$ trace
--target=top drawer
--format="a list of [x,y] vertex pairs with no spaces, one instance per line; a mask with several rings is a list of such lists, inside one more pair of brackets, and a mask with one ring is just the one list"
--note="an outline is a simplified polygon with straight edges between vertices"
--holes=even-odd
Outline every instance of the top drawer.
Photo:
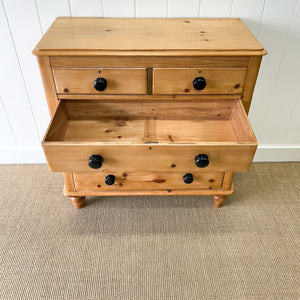
[[58,94],[147,94],[147,68],[53,68],[53,72],[56,88]]
[[156,94],[241,94],[243,90],[244,82],[247,70],[247,68],[153,68],[153,93]]

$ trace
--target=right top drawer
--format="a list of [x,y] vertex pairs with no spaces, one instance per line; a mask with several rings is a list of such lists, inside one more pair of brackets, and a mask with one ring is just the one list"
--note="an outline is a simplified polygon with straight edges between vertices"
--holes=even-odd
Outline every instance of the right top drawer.
[[153,68],[153,94],[241,94],[243,90],[244,82],[247,70],[244,66],[239,68]]

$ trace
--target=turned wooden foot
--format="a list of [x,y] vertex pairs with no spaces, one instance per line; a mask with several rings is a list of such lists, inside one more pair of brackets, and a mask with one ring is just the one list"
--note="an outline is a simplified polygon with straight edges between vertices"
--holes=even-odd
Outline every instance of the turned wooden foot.
[[220,206],[221,208],[226,198],[226,196],[212,196],[213,198],[213,202],[215,207],[219,208]]
[[86,197],[70,197],[70,199],[74,206],[78,209],[82,208],[84,206],[85,198]]

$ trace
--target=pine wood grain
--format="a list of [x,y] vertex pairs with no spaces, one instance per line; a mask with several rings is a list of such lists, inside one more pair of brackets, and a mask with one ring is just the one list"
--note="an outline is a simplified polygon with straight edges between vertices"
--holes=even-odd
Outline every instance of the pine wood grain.
[[66,189],[71,192],[75,192],[76,190],[75,191],[75,186],[73,174],[72,172],[64,172],[63,175],[64,180]]
[[[215,206],[220,206],[227,195],[233,194],[232,182],[234,171],[248,171],[258,145],[244,109],[248,112],[261,58],[266,52],[239,19],[168,19],[58,18],[33,51],[38,57],[50,112],[53,117],[42,144],[50,170],[64,172],[65,192],[77,207],[83,207],[85,195],[213,195]],[[104,157],[102,168],[95,170],[88,167],[88,159],[93,153]],[[207,153],[210,164],[204,169],[199,169],[195,164],[195,155]],[[104,77],[109,82],[105,92],[97,92],[92,85],[97,77]],[[207,85],[203,91],[196,91],[192,84],[194,78],[200,76],[206,79]],[[104,185],[104,179],[107,174],[116,175],[116,183],[112,186]],[[184,184],[182,176],[186,173],[193,173],[194,181],[191,185]]]
[[79,142],[91,142],[125,144],[136,144],[144,142],[144,135],[145,119],[137,119],[129,120],[126,118],[117,118],[115,119],[107,119],[96,121],[95,120],[91,121],[84,120],[84,121],[77,120],[75,121],[69,121],[65,133],[63,140],[65,142],[70,142],[74,143]]
[[[148,55],[152,50],[152,55],[170,55],[171,52],[177,51],[182,55],[186,54],[193,55],[206,55],[226,53],[232,55],[236,54],[261,55],[265,53],[264,49],[239,19],[144,19],[84,18],[65,18],[59,17],[53,24],[32,52],[37,55],[64,55],[74,55],[74,50],[80,55],[89,55],[113,53],[118,55],[122,53],[131,55],[143,52]],[[93,31],[93,35],[89,34]]]
[[232,184],[234,173],[232,172],[225,172],[224,175],[224,177],[222,185],[222,190],[224,190],[224,191],[232,189]]
[[77,192],[90,191],[112,191],[157,190],[183,189],[198,190],[217,190],[221,188],[224,173],[220,172],[215,173],[205,172],[199,172],[193,173],[193,183],[189,184],[185,184],[183,180],[184,172],[121,172],[114,173],[115,177],[115,184],[111,186],[105,185],[105,178],[109,173],[108,171],[104,172],[100,172],[94,173],[88,172],[74,173],[74,179]]
[[65,135],[69,125],[69,122],[67,109],[65,103],[61,102],[60,102],[56,109],[51,122],[51,125],[49,125],[45,135],[45,138],[47,135],[47,140],[50,141],[63,141]]
[[[244,81],[247,70],[246,68],[153,68],[153,93],[156,94],[242,94]],[[193,80],[198,77],[203,77],[206,81],[206,87],[202,90],[196,90],[193,86]]]
[[219,208],[223,206],[223,204],[225,201],[226,200],[226,196],[222,195],[214,195],[213,198],[213,202],[215,207]]
[[140,101],[136,101],[129,97],[130,100],[114,100],[111,98],[108,100],[101,98],[96,101],[92,100],[66,100],[60,101],[66,105],[69,117],[73,120],[98,120],[102,118],[127,118],[131,119],[142,118],[171,119],[181,120],[190,119],[229,119],[233,108],[237,100],[229,99],[225,101],[212,99],[200,101],[189,99],[179,99],[175,102],[169,99],[165,100],[165,98],[157,98],[157,100],[147,98],[147,101],[143,98],[139,98]]
[[247,75],[245,81],[245,85],[242,97],[243,104],[246,112],[248,114],[250,107],[253,93],[255,85],[259,70],[262,58],[263,57],[260,56],[256,57],[250,57],[249,62]]
[[241,101],[237,101],[235,104],[236,107],[232,110],[232,114],[231,115],[233,128],[235,133],[239,140],[244,142],[248,141],[257,142],[249,121],[246,114],[245,110]]
[[208,155],[210,162],[209,166],[204,170],[215,172],[219,172],[229,171],[236,172],[248,171],[253,159],[257,145],[256,144],[227,143],[227,144],[219,142],[209,144],[205,143],[196,145],[188,144],[183,145],[177,144],[172,145],[154,144],[141,145],[137,144],[101,144],[89,143],[85,144],[81,143],[53,142],[44,142],[43,147],[47,160],[49,169],[54,172],[78,172],[95,171],[89,168],[88,163],[89,157],[94,154],[101,155],[104,159],[102,170],[109,170],[112,172],[117,172],[121,169],[126,172],[129,171],[142,171],[147,170],[151,172],[163,171],[172,171],[171,166],[176,163],[176,170],[183,172],[186,171],[191,171],[195,172],[200,170],[195,165],[194,159],[196,155],[204,153]]
[[174,67],[192,68],[197,67],[248,67],[249,56],[179,56],[175,54],[171,57],[165,56],[154,56],[150,54],[147,56],[111,56],[113,55],[105,56],[51,56],[50,59],[53,68],[87,68],[92,67],[96,68],[107,67],[145,67],[149,68],[154,67],[160,68],[165,67],[169,68]]
[[155,95],[151,94],[147,95],[104,95],[98,96],[100,95],[83,94],[77,95],[79,94],[71,94],[69,95],[65,94],[61,94],[57,96],[59,99],[82,100],[95,100],[94,102],[105,100],[111,100],[112,102],[119,101],[124,101],[126,102],[139,100],[137,101],[154,100],[152,101],[157,102],[156,100],[166,100],[170,102],[170,99],[173,103],[179,101],[192,102],[206,100],[221,100],[226,101],[239,100],[242,96],[237,94],[213,95],[202,94],[200,95],[179,95],[181,94],[176,95],[172,94],[173,95]]
[[[221,107],[226,102],[226,116],[215,114],[214,106],[218,107],[218,102],[196,102],[195,107],[205,113],[200,116],[195,115],[195,109],[186,104],[180,112],[185,119],[175,119],[166,106],[163,110],[164,103],[158,103],[156,108],[158,112],[152,120],[153,124],[148,126],[147,107],[139,103],[131,102],[135,105],[124,105],[127,109],[126,114],[118,115],[119,105],[114,112],[113,105],[106,116],[105,110],[95,109],[95,105],[99,107],[103,102],[84,102],[84,107],[80,104],[75,111],[71,108],[81,103],[77,101],[71,102],[66,101],[59,104],[56,114],[43,141],[43,146],[49,166],[52,171],[90,171],[87,163],[90,155],[97,154],[104,157],[103,169],[107,168],[115,172],[121,168],[127,171],[166,171],[170,170],[172,164],[176,164],[176,170],[198,170],[194,162],[194,158],[197,154],[206,153],[209,157],[210,163],[206,170],[211,171],[244,171],[248,170],[254,155],[257,143],[240,101],[233,101],[229,107],[227,102],[218,101]],[[144,108],[144,116],[139,115],[135,109]],[[151,137],[151,144],[145,140],[145,134],[147,138]],[[105,115],[94,115],[100,112]]]
[[74,197],[74,196],[70,198],[71,201],[75,207],[76,208],[78,209],[83,208],[85,200],[85,197]]
[[167,196],[172,195],[198,195],[196,196],[205,195],[212,195],[210,196],[219,195],[224,195],[226,196],[234,194],[234,189],[226,191],[220,190],[210,190],[212,189],[204,190],[191,190],[186,188],[181,190],[175,190],[171,189],[163,190],[146,190],[124,191],[88,191],[76,192],[68,191],[65,186],[63,190],[64,195],[71,197],[98,196],[135,196],[156,195],[160,196],[163,195]]
[[48,106],[49,112],[51,117],[52,117],[55,111],[58,104],[58,100],[55,87],[52,71],[49,57],[45,56],[40,56],[42,57],[37,57],[37,59],[39,66],[42,79]]
[[[76,68],[72,69],[58,68],[60,69],[54,68],[53,73],[58,94],[110,94],[147,94],[147,69],[143,68]],[[99,77],[105,78],[107,82],[107,88],[103,91],[97,91],[94,87],[94,80]]]

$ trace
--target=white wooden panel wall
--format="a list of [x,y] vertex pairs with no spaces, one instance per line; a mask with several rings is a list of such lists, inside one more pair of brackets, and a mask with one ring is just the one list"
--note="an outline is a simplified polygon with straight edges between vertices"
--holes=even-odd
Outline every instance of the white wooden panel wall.
[[221,1],[217,0],[202,0],[200,4],[199,16],[202,17],[230,17],[232,5],[232,0],[225,0]]
[[249,116],[260,145],[256,159],[262,161],[300,160],[300,0],[142,0],[4,0],[0,1],[0,33],[2,44],[0,48],[0,162],[4,163],[29,162],[44,162],[40,141],[49,121],[47,108],[41,81],[36,61],[31,52],[37,42],[57,16],[129,17],[240,17],[270,53],[264,57]]
[[[102,6],[102,2],[98,0],[70,0],[70,15],[76,17],[81,17],[85,16],[92,17],[96,17],[103,16]],[[84,5],[80,4],[84,3]]]
[[123,1],[117,0],[102,0],[103,11],[105,17],[127,17],[131,18],[136,16],[135,15],[134,0],[121,0]]

